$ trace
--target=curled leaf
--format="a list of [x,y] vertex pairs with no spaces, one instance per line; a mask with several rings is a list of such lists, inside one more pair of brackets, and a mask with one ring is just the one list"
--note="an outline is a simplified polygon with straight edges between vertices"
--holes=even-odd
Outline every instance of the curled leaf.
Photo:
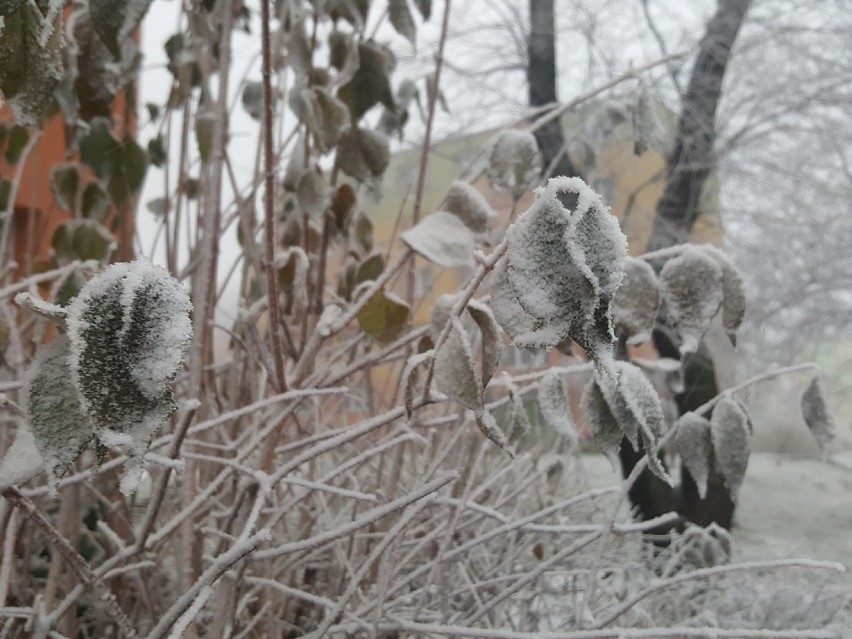
[[296,198],[300,207],[307,215],[315,220],[321,220],[324,213],[330,204],[331,197],[328,185],[321,172],[316,167],[309,167],[300,176],[296,184]]
[[490,440],[500,448],[506,451],[510,456],[515,457],[509,446],[509,441],[505,433],[499,427],[492,415],[486,410],[476,411],[475,418],[477,425],[482,433]]
[[516,442],[525,436],[532,428],[526,408],[515,384],[506,376],[507,380],[506,384],[510,400],[510,410],[511,428],[509,434],[509,441]]
[[816,377],[811,382],[801,398],[801,408],[803,417],[823,453],[836,435],[837,430],[833,419],[827,409],[820,383]]
[[666,308],[682,341],[680,349],[682,353],[691,353],[696,351],[704,334],[718,311],[724,299],[723,272],[716,260],[697,247],[686,245],[678,256],[667,261],[662,267],[659,280]]
[[418,353],[409,357],[403,370],[402,375],[402,383],[404,398],[404,403],[406,410],[406,415],[410,418],[413,412],[415,389],[417,378],[417,369],[423,365],[433,360],[435,355],[435,351],[430,349],[421,353]]
[[711,425],[709,420],[693,412],[688,412],[681,416],[675,424],[676,430],[674,444],[676,450],[685,468],[695,480],[700,498],[706,498],[707,490],[707,485],[713,458],[713,444],[711,438]]
[[492,292],[492,306],[499,321],[501,317],[510,320],[502,325],[517,346],[551,348],[570,338],[582,346],[597,363],[606,367],[611,359],[613,335],[609,306],[623,276],[623,263],[626,256],[626,238],[595,192],[580,179],[560,177],[551,179],[545,187],[536,190],[536,198],[532,206],[518,221],[509,234],[505,274],[498,272]]
[[711,256],[722,269],[723,300],[722,305],[722,324],[730,339],[735,342],[736,333],[745,316],[746,302],[743,280],[739,272],[725,253],[712,245],[704,244],[699,247]]
[[618,452],[624,435],[621,426],[612,411],[599,385],[595,379],[591,379],[586,385],[581,400],[581,407],[585,416],[586,422],[592,433],[595,442],[614,468],[618,465]]
[[519,199],[530,187],[540,174],[541,157],[535,137],[532,133],[515,129],[509,129],[502,132],[492,146],[489,160],[488,177],[491,188],[495,190],[509,192],[515,200]]
[[501,358],[503,349],[501,340],[502,332],[489,306],[472,298],[467,305],[467,310],[480,330],[481,346],[482,385],[486,386],[491,379]]
[[714,408],[711,417],[711,437],[717,469],[722,475],[732,498],[735,499],[744,478],[750,454],[748,416],[738,402],[728,397],[722,397]]
[[616,326],[627,338],[627,344],[640,344],[650,339],[655,324],[660,302],[660,291],[656,276],[651,266],[644,261],[627,255],[624,264],[624,279],[613,297],[612,306],[613,319]]

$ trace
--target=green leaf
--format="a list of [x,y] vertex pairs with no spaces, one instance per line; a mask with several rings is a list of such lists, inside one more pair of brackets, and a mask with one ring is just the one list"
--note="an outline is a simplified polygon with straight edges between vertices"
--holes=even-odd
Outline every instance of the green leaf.
[[416,27],[408,4],[408,0],[388,0],[388,11],[391,24],[398,33],[404,37],[416,48]]
[[148,151],[148,154],[151,164],[159,168],[163,167],[165,165],[167,158],[164,138],[162,134],[159,134],[150,140],[147,147]]
[[4,179],[0,179],[0,212],[6,211],[9,205],[9,198],[11,194],[12,184],[10,180]]
[[359,66],[352,78],[339,89],[337,97],[350,109],[352,123],[357,123],[368,110],[377,104],[381,103],[391,110],[395,111],[396,107],[390,82],[390,74],[394,63],[392,55],[389,50],[369,40],[358,45]]
[[196,116],[195,131],[199,154],[202,162],[209,162],[212,156],[213,140],[217,118],[214,112],[201,112]]
[[356,245],[360,250],[362,255],[367,255],[372,251],[374,244],[374,226],[371,220],[367,214],[363,212],[359,212],[355,218],[354,227],[354,237]]
[[128,136],[124,140],[122,147],[123,170],[126,177],[129,188],[133,193],[137,193],[141,188],[143,184],[149,162],[147,153],[133,138]]
[[72,247],[73,227],[74,222],[72,221],[59,225],[54,232],[51,243],[53,249],[57,257],[65,259],[72,260],[76,257]]
[[55,165],[51,168],[50,181],[52,191],[54,199],[62,209],[74,211],[78,194],[79,193],[81,177],[78,163],[63,163]]
[[358,314],[357,319],[363,331],[381,344],[389,344],[401,335],[407,323],[410,312],[408,304],[393,293],[386,293],[380,290],[370,299]]
[[355,281],[356,285],[368,281],[376,280],[384,270],[385,266],[384,258],[382,254],[376,253],[363,260],[358,266],[355,277]]
[[107,262],[115,246],[115,239],[100,223],[90,220],[84,220],[76,224],[71,237],[71,246],[74,254],[81,260],[96,260],[102,262]]
[[157,216],[161,216],[165,215],[169,208],[169,202],[168,198],[156,198],[151,200],[146,204],[146,208],[153,214]]
[[149,118],[150,121],[154,121],[158,119],[160,112],[160,106],[150,102],[145,104],[145,107],[148,112]]
[[388,139],[379,133],[359,128],[353,128],[348,131],[339,142],[337,153],[337,163],[343,172],[357,180],[364,182],[382,176],[390,163],[390,153]]
[[110,121],[103,117],[97,117],[92,120],[90,130],[80,143],[80,150],[81,158],[101,180],[108,180],[123,170],[123,148],[121,144],[112,134]]
[[108,215],[112,202],[106,190],[97,182],[91,182],[86,187],[83,192],[81,212],[84,218],[90,219],[102,222]]
[[27,130],[24,126],[15,125],[9,130],[5,155],[6,161],[10,164],[15,164],[20,158],[29,140],[29,135]]

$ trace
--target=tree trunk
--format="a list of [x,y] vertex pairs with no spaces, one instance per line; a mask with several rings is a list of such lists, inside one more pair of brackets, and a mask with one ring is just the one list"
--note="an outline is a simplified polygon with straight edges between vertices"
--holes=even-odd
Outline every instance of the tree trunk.
[[683,98],[677,134],[672,152],[668,159],[665,189],[657,207],[657,213],[648,250],[656,250],[688,241],[689,236],[699,212],[699,198],[708,176],[714,165],[715,118],[731,50],[752,0],[719,0],[716,13],[709,22],[702,40],[686,93]]
[[[530,33],[528,39],[527,75],[529,91],[529,104],[532,108],[555,103],[557,99],[556,84],[556,68],[554,18],[554,0],[529,0],[530,22]],[[579,176],[579,173],[564,150],[564,142],[559,118],[549,122],[534,133],[542,154],[542,172],[545,177],[552,175]]]

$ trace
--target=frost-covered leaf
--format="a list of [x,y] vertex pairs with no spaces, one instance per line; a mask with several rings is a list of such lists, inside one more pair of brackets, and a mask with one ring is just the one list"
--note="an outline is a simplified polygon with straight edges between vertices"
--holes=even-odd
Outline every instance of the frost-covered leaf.
[[406,325],[410,314],[410,308],[406,302],[393,293],[386,293],[380,290],[371,298],[357,315],[358,322],[364,332],[382,344],[386,344],[392,342],[400,336]]
[[565,387],[559,375],[552,372],[544,376],[539,384],[537,398],[542,415],[547,423],[561,436],[565,438],[572,444],[576,444],[579,439],[577,429],[573,421],[567,399]]
[[612,312],[614,323],[626,336],[628,344],[638,344],[649,340],[655,324],[660,302],[660,291],[656,276],[651,266],[644,261],[627,255],[624,264],[624,280],[612,299]]
[[508,261],[504,258],[495,267],[493,273],[494,280],[491,289],[491,297],[489,302],[495,317],[504,330],[513,338],[518,335],[525,335],[533,332],[540,328],[543,323],[531,317],[520,304],[508,276]]
[[404,403],[406,410],[406,415],[410,418],[413,412],[415,396],[415,388],[417,381],[417,369],[423,365],[433,360],[435,355],[432,349],[416,354],[408,358],[407,362],[402,374],[402,383],[404,398]]
[[609,460],[614,469],[618,465],[618,451],[624,436],[621,426],[612,411],[597,381],[593,379],[586,384],[581,400],[581,407],[585,416],[586,422],[592,433],[595,443]]
[[61,208],[72,211],[75,209],[76,202],[80,187],[81,178],[78,163],[63,163],[54,165],[51,169],[50,176],[51,189],[54,199]]
[[41,349],[32,364],[28,373],[25,392],[25,408],[29,425],[35,439],[36,446],[44,460],[50,482],[54,486],[60,475],[82,452],[95,435],[95,426],[81,405],[78,390],[72,382],[70,342],[66,336],[61,335]]
[[519,199],[530,187],[538,177],[541,169],[541,157],[535,137],[532,133],[515,129],[509,129],[502,132],[492,146],[489,160],[488,175],[490,187],[495,190],[509,192],[515,200]]
[[453,317],[451,329],[445,342],[437,350],[434,369],[435,383],[438,390],[464,406],[477,412],[482,410],[484,403],[482,382],[476,369],[474,357],[469,338],[458,317]]
[[316,88],[316,102],[318,109],[318,119],[317,128],[314,134],[319,142],[322,150],[326,151],[338,144],[344,134],[350,127],[350,115],[346,105],[323,88]]
[[286,296],[286,304],[284,310],[286,314],[300,315],[307,307],[308,303],[307,280],[309,265],[309,259],[303,248],[299,246],[291,246],[276,257],[276,266],[280,291]]
[[445,201],[445,209],[459,218],[473,233],[483,234],[488,232],[491,219],[495,217],[496,213],[491,207],[483,195],[468,183],[460,181],[454,181],[449,188]]
[[263,90],[261,82],[253,81],[247,81],[244,86],[241,98],[241,102],[244,109],[253,119],[260,120],[262,115],[263,103]]
[[348,175],[361,182],[366,182],[383,175],[390,162],[390,153],[388,139],[376,132],[358,128],[353,128],[345,133],[338,144],[337,155],[337,162],[341,170]]
[[383,133],[388,136],[397,135],[401,140],[403,137],[403,132],[405,125],[409,119],[409,107],[414,100],[420,108],[420,96],[419,91],[414,81],[405,78],[398,87],[396,94],[396,110],[391,110],[384,107],[377,128]]
[[715,458],[716,468],[723,476],[727,487],[733,499],[735,499],[746,472],[750,451],[749,439],[748,416],[738,402],[728,397],[722,397],[714,408],[711,417],[711,436]]
[[43,466],[44,461],[38,449],[32,432],[26,428],[19,427],[16,433],[14,441],[5,453],[0,464],[0,489],[23,483],[36,476]]
[[696,351],[704,334],[718,311],[724,299],[723,272],[716,260],[697,247],[686,244],[678,256],[671,259],[664,264],[661,270],[659,279],[663,298],[669,316],[673,322],[682,342],[680,347],[681,353],[691,353]]
[[51,108],[54,93],[64,75],[62,50],[64,43],[61,12],[50,12],[47,3],[40,3],[33,0],[0,3],[0,16],[4,24],[0,34],[0,90],[13,113],[18,124],[26,126],[36,124]]
[[483,387],[487,386],[494,373],[502,355],[502,332],[489,306],[472,298],[467,305],[467,311],[480,329],[481,345],[482,381]]
[[[650,470],[669,483],[673,482],[657,458],[657,443],[665,422],[663,410],[658,394],[651,383],[638,367],[629,362],[617,361],[613,363],[614,376],[597,370],[592,383],[597,389],[596,393],[586,388],[589,406],[595,413],[596,428],[601,432],[601,439],[610,446],[614,436],[610,419],[614,420],[623,436],[629,440],[635,449],[639,450],[640,440],[648,458]],[[600,397],[607,404],[607,411],[600,404]]]
[[510,413],[511,425],[508,437],[511,442],[516,442],[525,436],[532,428],[527,411],[519,392],[514,383],[507,377],[506,383],[510,402]]
[[837,430],[834,421],[827,408],[818,378],[814,378],[802,396],[801,401],[802,416],[822,451],[823,452],[836,435]]
[[[153,434],[175,409],[171,385],[181,366],[191,338],[190,300],[182,286],[163,269],[144,259],[129,263],[114,264],[88,282],[68,307],[68,336],[71,342],[70,377],[78,392],[80,403],[95,425],[97,437],[106,443],[119,440],[130,456],[132,473],[141,472],[140,463]],[[128,474],[128,481],[123,481],[123,490],[132,489],[132,477]]]
[[430,319],[430,333],[434,341],[437,340],[446,325],[450,320],[452,316],[452,310],[458,300],[457,294],[442,294],[436,299],[431,312]]
[[321,220],[324,213],[330,204],[331,198],[328,185],[321,172],[316,167],[309,167],[302,174],[296,183],[296,197],[300,208],[312,218],[316,220]]
[[401,238],[410,248],[430,261],[445,267],[457,267],[468,266],[472,264],[475,245],[472,233],[458,217],[445,211],[438,211],[425,217],[414,227],[402,234]]
[[356,124],[368,110],[379,103],[393,111],[396,107],[389,77],[395,62],[392,54],[387,48],[372,41],[359,43],[357,50],[357,57],[359,65],[352,78],[339,89],[337,96],[349,109],[352,123]]
[[144,16],[152,0],[89,0],[89,14],[95,31],[116,59],[121,59],[121,44],[139,24]]
[[102,117],[98,117],[92,120],[90,130],[80,142],[80,152],[81,158],[94,172],[101,180],[108,180],[121,171],[122,145],[113,134],[109,119]]
[[510,456],[514,457],[513,453],[509,448],[509,441],[506,435],[500,428],[493,416],[486,410],[476,411],[475,418],[478,427],[485,437],[502,449],[509,453]]
[[[623,277],[623,263],[626,256],[626,240],[615,219],[594,192],[580,178],[552,178],[545,187],[536,190],[536,198],[532,206],[515,224],[508,239],[506,276],[498,273],[492,292],[492,307],[498,320],[505,317],[510,321],[502,325],[517,346],[551,348],[571,337],[601,366],[606,367],[611,358],[613,335],[610,313],[611,300]],[[519,306],[530,319],[525,321],[518,313]],[[572,208],[565,208],[563,201],[567,201]],[[497,309],[505,303],[506,309]]]
[[707,483],[712,465],[713,455],[713,445],[711,437],[711,423],[706,418],[693,412],[688,412],[681,416],[675,425],[676,430],[674,444],[676,450],[685,468],[695,480],[700,498],[705,499],[707,492]]
[[408,4],[408,0],[388,0],[388,13],[391,24],[398,33],[404,37],[414,46],[416,46],[416,26],[414,21]]
[[731,340],[735,341],[737,331],[744,318],[746,309],[746,300],[743,280],[738,270],[724,252],[709,244],[699,246],[715,260],[722,270],[723,281],[722,324]]

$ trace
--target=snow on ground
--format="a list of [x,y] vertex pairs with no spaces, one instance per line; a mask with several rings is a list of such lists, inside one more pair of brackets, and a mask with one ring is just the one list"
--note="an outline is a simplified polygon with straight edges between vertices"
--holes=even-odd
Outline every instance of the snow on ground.
[[[751,455],[744,482],[740,490],[733,533],[735,559],[739,561],[801,557],[840,562],[848,569],[843,578],[852,586],[852,450],[832,453],[827,461],[811,458],[768,452],[756,452]],[[582,463],[592,487],[616,485],[621,479],[601,453],[582,455]]]

